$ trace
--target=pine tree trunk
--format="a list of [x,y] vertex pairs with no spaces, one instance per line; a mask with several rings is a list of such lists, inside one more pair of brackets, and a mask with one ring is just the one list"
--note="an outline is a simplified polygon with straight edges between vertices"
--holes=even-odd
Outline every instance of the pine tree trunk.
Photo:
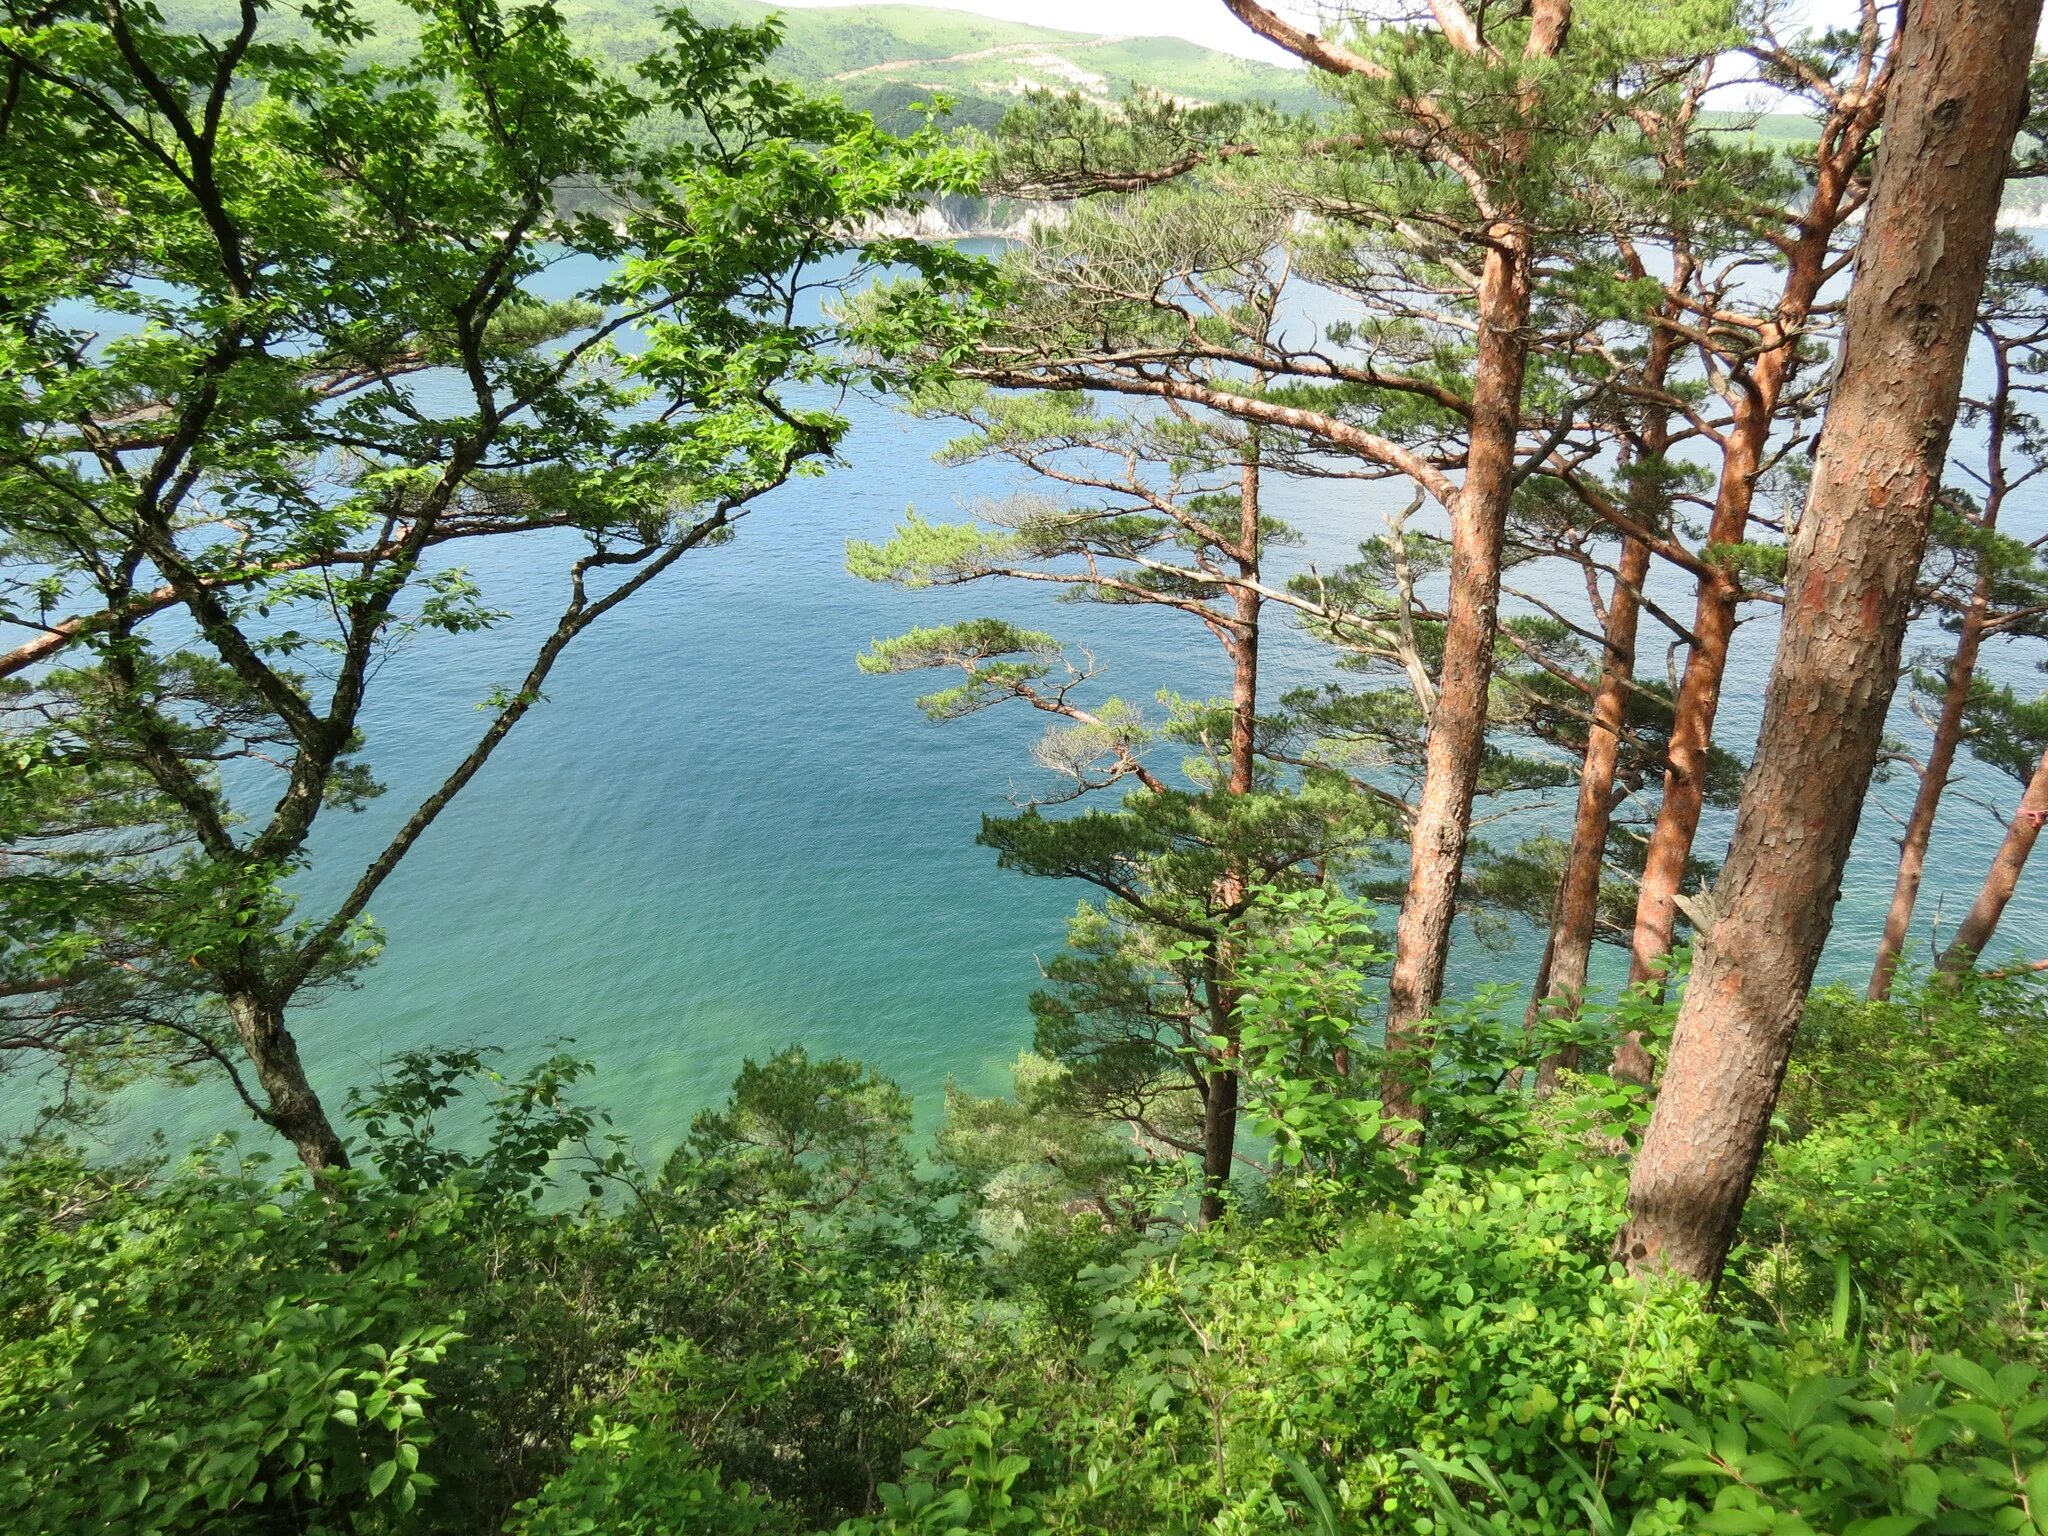
[[267,1106],[264,1115],[270,1125],[293,1144],[303,1165],[314,1175],[349,1166],[348,1154],[304,1071],[295,1042],[284,1023],[282,1009],[252,991],[234,991],[226,999],[234,1030],[255,1072]]
[[[1575,1017],[1583,1003],[1598,916],[1601,878],[1614,802],[1614,783],[1621,737],[1632,686],[1641,589],[1649,571],[1650,549],[1639,540],[1625,539],[1622,546],[1614,592],[1608,606],[1601,680],[1594,698],[1572,836],[1555,922],[1544,1010],[1550,1017]],[[1537,1092],[1546,1094],[1554,1085],[1558,1067],[1576,1067],[1578,1062],[1545,1060],[1538,1069]]]
[[[1699,579],[1691,646],[1676,698],[1662,802],[1646,855],[1631,946],[1631,982],[1643,982],[1657,975],[1675,940],[1677,902],[1703,811],[1708,759],[1731,643],[1738,621],[1740,586],[1728,572],[1718,569]],[[1783,389],[1806,324],[1827,275],[1830,243],[1843,218],[1864,136],[1852,126],[1837,134],[1831,125],[1823,139],[1834,151],[1822,157],[1815,188],[1800,218],[1767,344],[1731,380],[1735,400],[1706,542],[1709,547],[1739,544],[1746,539],[1756,486]]]
[[[1502,531],[1512,491],[1532,281],[1532,243],[1527,222],[1505,211],[1492,217],[1479,283],[1475,373],[1465,479],[1451,506],[1450,586],[1438,701],[1429,723],[1423,784],[1411,832],[1411,871],[1397,927],[1386,1036],[1387,1060],[1381,1092],[1389,1119],[1421,1122],[1415,1087],[1427,1074],[1434,1041],[1427,1021],[1441,994],[1484,737],[1497,614]],[[1336,74],[1391,79],[1387,66],[1303,30],[1250,0],[1227,0],[1228,9],[1253,30],[1312,65]],[[1571,23],[1571,0],[1530,0],[1524,58],[1552,59],[1565,45]],[[1512,176],[1528,163],[1529,134],[1517,128],[1495,147]],[[1451,26],[1438,11],[1439,32],[1454,50],[1477,54],[1485,48],[1475,28]],[[1530,120],[1541,105],[1535,85],[1525,83],[1518,98]],[[1437,126],[1433,111],[1421,114],[1433,136]]]
[[1245,584],[1234,587],[1231,656],[1233,665],[1231,730],[1228,789],[1232,795],[1250,794],[1254,783],[1261,596],[1250,584],[1260,579],[1261,513],[1257,427],[1251,428],[1241,480],[1237,566]]
[[1530,298],[1529,246],[1526,228],[1509,229],[1487,253],[1480,283],[1478,353],[1466,477],[1450,512],[1451,548],[1447,612],[1438,696],[1428,724],[1424,779],[1412,828],[1409,880],[1398,922],[1386,1034],[1388,1065],[1381,1091],[1389,1119],[1420,1122],[1421,1112],[1415,1089],[1434,1043],[1427,1021],[1440,997],[1485,736],[1497,625],[1502,535],[1512,489]]
[[2044,754],[2034,772],[1978,896],[1951,943],[1937,961],[1940,973],[1953,976],[1968,972],[1990,943],[2048,815],[2048,752]]
[[1866,996],[1876,1001],[1888,998],[1908,934],[1924,871],[1926,855],[1939,806],[1951,774],[1963,734],[1965,712],[1978,659],[1989,592],[1989,574],[1981,575],[1951,660],[1930,750],[1901,840],[1901,855],[1894,890]]
[[1203,1183],[1199,1211],[1200,1224],[1206,1226],[1219,1219],[1225,1213],[1233,1155],[1239,1079],[1234,1071],[1219,1071],[1212,1075],[1209,1094],[1204,1102],[1203,1149]]
[[[1251,794],[1255,783],[1257,702],[1261,596],[1250,584],[1260,578],[1261,506],[1257,428],[1253,428],[1246,447],[1241,482],[1236,564],[1243,582],[1232,589],[1233,617],[1227,649],[1232,662],[1232,709],[1226,792],[1234,796]],[[1204,1174],[1199,1220],[1206,1225],[1223,1214],[1232,1164],[1239,1089],[1236,1061],[1236,1006],[1240,992],[1226,979],[1234,964],[1234,946],[1226,939],[1219,940],[1218,969],[1225,975],[1210,983],[1211,1030],[1229,1043],[1211,1059],[1203,1129]],[[1233,868],[1222,879],[1216,894],[1220,904],[1228,908],[1241,902],[1247,889],[1244,871]]]
[[[1551,983],[1559,940],[1559,916],[1563,894],[1561,881],[1558,902],[1554,903],[1545,944],[1539,962],[1524,1020],[1524,1037],[1531,1035],[1544,1017],[1552,998]],[[1534,1083],[1535,1097],[1546,1097],[1555,1092],[1559,1071],[1576,1070],[1579,1064],[1579,1052],[1576,1046],[1567,1046],[1556,1052],[1547,1054],[1538,1062]],[[1518,1066],[1510,1075],[1510,1082],[1519,1091],[1523,1070]]]
[[1963,368],[1991,251],[2002,176],[2026,99],[2026,78],[2041,0],[1919,0],[1906,9],[1868,222],[1859,247],[1840,360],[1806,508],[1790,550],[1784,619],[1757,746],[1716,897],[1717,921],[1702,938],[1655,1109],[1633,1172],[1619,1252],[1634,1272],[1671,1271],[1716,1285],[1755,1174],[1789,1051],[1832,914],[1897,677],[1900,649],[1960,391]]

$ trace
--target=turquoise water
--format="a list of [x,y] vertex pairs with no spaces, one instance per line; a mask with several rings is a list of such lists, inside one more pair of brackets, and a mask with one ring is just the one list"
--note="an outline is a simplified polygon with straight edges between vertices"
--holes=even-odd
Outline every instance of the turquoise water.
[[[790,1042],[867,1059],[912,1091],[928,1124],[946,1080],[996,1093],[1030,1034],[1025,1000],[1082,887],[1006,874],[973,841],[981,817],[1045,782],[1028,752],[1043,723],[1028,711],[999,709],[944,727],[927,724],[910,703],[927,679],[865,677],[852,659],[874,637],[983,612],[1015,618],[1094,649],[1108,690],[1147,703],[1161,687],[1200,696],[1223,685],[1221,661],[1208,635],[1174,615],[1053,603],[1041,592],[982,588],[909,594],[856,581],[842,570],[847,539],[884,537],[909,506],[937,519],[965,517],[977,499],[1028,487],[1028,476],[989,466],[942,469],[931,458],[949,430],[855,399],[841,466],[767,497],[729,546],[698,552],[575,644],[535,708],[372,904],[390,946],[360,985],[299,1010],[295,1023],[317,1085],[334,1099],[399,1049],[438,1042],[495,1043],[517,1064],[564,1036],[600,1064],[594,1095],[650,1153],[673,1144],[695,1110],[720,1097],[742,1061]],[[309,898],[343,882],[462,754],[481,725],[476,701],[517,677],[560,598],[561,549],[512,542],[468,556],[490,602],[522,616],[488,635],[422,640],[384,666],[364,717],[368,754],[390,791],[359,817],[329,816],[317,837]],[[1282,568],[1340,560],[1402,494],[1388,485],[1274,484],[1269,506],[1304,534]],[[1889,893],[1891,824],[1868,814],[1827,967],[1860,981]],[[1967,903],[2000,832],[1987,813],[1952,796],[1921,915]],[[235,1120],[225,1094],[193,1089],[134,1098],[117,1139],[158,1128],[177,1144]],[[1721,720],[1723,742],[1747,750],[1772,635],[1749,624]],[[1491,948],[1465,934],[1456,955],[1453,989],[1496,978],[1526,984],[1541,937],[1522,932]],[[1273,689],[1327,673],[1328,655],[1283,624],[1266,653]],[[2003,942],[2048,949],[2048,869],[2036,869],[2007,920]],[[1879,799],[1904,807],[1911,784],[1882,786]],[[1682,584],[1665,578],[1662,598],[1689,611]],[[1576,576],[1548,595],[1582,606]]]

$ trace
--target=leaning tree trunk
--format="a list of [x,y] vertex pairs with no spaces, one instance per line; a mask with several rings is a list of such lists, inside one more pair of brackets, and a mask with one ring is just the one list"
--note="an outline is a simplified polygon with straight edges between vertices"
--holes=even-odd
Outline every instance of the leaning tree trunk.
[[1991,941],[2005,909],[2011,899],[2028,858],[2048,818],[2048,752],[2044,754],[2031,777],[2022,800],[1975,902],[1959,927],[1956,936],[1939,958],[1938,971],[1953,976],[1968,972]]
[[[1512,491],[1532,281],[1532,243],[1527,222],[1506,208],[1490,219],[1478,295],[1475,377],[1465,480],[1447,508],[1452,524],[1450,579],[1439,697],[1429,725],[1423,787],[1411,829],[1410,877],[1399,918],[1386,1033],[1388,1063],[1381,1090],[1389,1120],[1421,1122],[1416,1086],[1427,1075],[1433,1042],[1428,1020],[1440,996],[1484,739],[1497,612],[1502,531]],[[1311,65],[1336,74],[1394,82],[1389,66],[1298,28],[1254,0],[1226,0],[1227,8],[1254,31]],[[1571,0],[1530,0],[1523,56],[1530,61],[1554,58],[1571,30]],[[1469,167],[1454,125],[1427,99],[1402,99],[1398,107],[1421,129],[1422,154]],[[1491,52],[1458,6],[1437,10],[1440,35],[1456,52]],[[1519,127],[1490,147],[1513,177],[1527,165],[1531,143]],[[1537,103],[1536,86],[1525,82],[1519,97],[1528,122]]]
[[2022,112],[2040,0],[1920,0],[1906,9],[1867,226],[1858,253],[1838,368],[1805,512],[1790,550],[1784,619],[1757,746],[1714,904],[1718,917],[1702,939],[1650,1125],[1632,1175],[1619,1252],[1634,1272],[1671,1271],[1716,1285],[1750,1188],[1811,978],[1828,929],[1894,688],[1904,630],[1959,396],[1965,358],[1990,256],[2003,171]]
[[1990,582],[1988,571],[1980,577],[1951,661],[1927,761],[1923,766],[1918,790],[1901,838],[1900,863],[1867,994],[1873,1001],[1888,998],[1903,950],[1922,881],[1933,825],[1963,737],[1966,711],[1980,650]]
[[[1867,994],[1873,1000],[1887,999],[1907,936],[1922,880],[1933,827],[1964,733],[1968,706],[1984,636],[1989,626],[1995,585],[1993,562],[1984,560],[1961,620],[1957,644],[1951,660],[1929,754],[1902,838],[1900,867]],[[2013,402],[2009,364],[2001,342],[1993,336],[1995,382],[1989,416],[1987,451],[1987,493],[1978,526],[1986,531],[1995,529],[2007,492],[2004,451]]]
[[283,1010],[254,990],[229,992],[226,1001],[235,1032],[255,1072],[266,1103],[260,1112],[266,1122],[293,1144],[303,1165],[316,1176],[328,1170],[348,1167],[350,1158],[305,1073],[295,1041],[284,1024]]
[[[1674,943],[1680,891],[1702,815],[1712,738],[1742,593],[1734,573],[1718,564],[1699,580],[1691,644],[1674,704],[1662,801],[1646,852],[1631,947],[1631,982],[1655,978]],[[1848,143],[1846,133],[1825,136],[1835,149],[1825,157],[1790,250],[1784,284],[1772,317],[1771,341],[1736,375],[1734,404],[1706,540],[1708,549],[1738,544],[1746,540],[1755,493],[1782,394],[1813,306],[1828,275],[1830,244],[1850,197],[1862,135]],[[1649,1059],[1643,1055],[1637,1075],[1647,1082]]]
[[1530,298],[1530,256],[1526,229],[1515,228],[1487,251],[1479,293],[1479,342],[1466,477],[1451,508],[1449,591],[1437,698],[1428,723],[1423,784],[1412,827],[1409,878],[1398,922],[1386,1034],[1388,1063],[1381,1088],[1388,1119],[1418,1123],[1423,1116],[1417,1092],[1434,1040],[1426,1022],[1440,999],[1479,769],[1484,753],[1497,626],[1503,530],[1512,493]]
[[[1543,983],[1547,1012],[1554,1017],[1576,1017],[1582,1005],[1599,914],[1600,885],[1614,806],[1614,781],[1628,705],[1635,686],[1634,669],[1643,587],[1648,577],[1652,554],[1645,541],[1624,537],[1604,630],[1601,680],[1594,701],[1567,866],[1554,925],[1550,967]],[[1677,333],[1665,325],[1652,331],[1641,382],[1648,389],[1664,389],[1677,346]],[[1639,460],[1660,466],[1670,447],[1671,412],[1661,404],[1652,404],[1638,446]],[[1616,1044],[1615,1074],[1648,1082],[1652,1063],[1633,1031]],[[1577,1047],[1568,1047],[1560,1056],[1542,1061],[1535,1086],[1540,1097],[1554,1090],[1558,1070],[1578,1067]],[[1643,526],[1660,527],[1668,511],[1658,498],[1632,509]],[[1673,286],[1682,288],[1691,269],[1690,256],[1680,255]],[[1675,301],[1663,313],[1670,318]]]

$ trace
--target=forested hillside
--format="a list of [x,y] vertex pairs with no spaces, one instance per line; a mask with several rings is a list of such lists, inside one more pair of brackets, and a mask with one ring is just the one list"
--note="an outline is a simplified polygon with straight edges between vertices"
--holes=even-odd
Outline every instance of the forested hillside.
[[[906,109],[942,93],[952,102],[955,121],[989,129],[1029,90],[1073,91],[1111,101],[1139,88],[1162,92],[1193,104],[1259,98],[1289,111],[1317,110],[1322,100],[1302,72],[1237,58],[1173,38],[1077,34],[918,5],[869,5],[780,11],[761,0],[704,0],[690,9],[706,22],[753,25],[779,15],[783,38],[771,66],[777,74],[839,95],[900,132],[915,125]],[[614,65],[632,65],[660,48],[665,7],[654,0],[567,0],[560,10],[584,48]],[[370,0],[358,10],[369,31],[358,50],[367,58],[397,59],[418,33],[419,21],[404,0]],[[225,23],[225,12],[206,0],[172,0],[165,12],[182,24],[209,30]]]
[[[1284,1536],[2048,1536],[2048,926],[2036,845],[2048,823],[2048,253],[1999,210],[2041,167],[2041,0],[1870,0],[1856,28],[1817,35],[1748,0],[1439,0],[1411,14],[1353,8],[1316,34],[1254,0],[1222,0],[1299,73],[883,8],[790,18],[496,0],[283,0],[164,12],[139,0],[9,0],[0,25],[0,1466],[0,1532],[641,1536]],[[779,892],[756,949],[821,991],[825,963],[793,922],[879,803],[907,847],[953,846],[1071,906],[1061,946],[951,892],[857,999],[875,1060],[816,1049],[675,984],[650,1026],[613,983],[652,949],[692,960],[761,886]],[[1029,956],[1028,1039],[965,1009],[934,1039],[887,1028],[945,954]],[[831,655],[863,718],[836,737],[812,675],[818,616],[881,592],[901,626]],[[396,941],[452,983],[403,1049],[365,1024]],[[938,199],[1059,207],[1004,243],[881,234]],[[865,410],[963,487],[946,511],[912,509],[854,429]],[[978,132],[894,112],[889,93],[953,71],[991,108]],[[773,846],[645,858],[670,822],[730,827],[744,808],[779,825]],[[480,928],[576,981],[553,1012],[461,945]],[[577,878],[522,907],[505,848],[535,829]],[[832,925],[869,946],[901,887],[867,864]],[[573,777],[551,788],[524,746],[579,694]],[[960,1078],[920,1100],[899,1078],[1018,1049],[1001,1092]],[[1786,111],[1752,128],[1721,91],[1735,63],[1774,82]],[[672,1066],[738,1056],[729,1091],[689,1098]],[[978,827],[938,813],[942,784],[981,773]],[[1259,80],[1316,92],[1314,111],[1277,110]],[[864,476],[895,526],[848,519]],[[1167,662],[1159,688],[1126,686],[1139,651]]]

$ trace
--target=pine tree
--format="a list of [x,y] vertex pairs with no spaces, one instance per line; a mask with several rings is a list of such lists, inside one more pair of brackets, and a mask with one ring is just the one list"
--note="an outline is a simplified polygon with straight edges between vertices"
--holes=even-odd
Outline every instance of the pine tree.
[[2022,113],[2039,0],[1950,0],[1910,7],[1900,36],[1867,226],[1859,247],[1840,360],[1820,440],[1811,492],[1790,550],[1785,615],[1758,742],[1714,904],[1716,918],[1701,940],[1651,1121],[1630,1179],[1629,1216],[1617,1247],[1635,1271],[1671,1271],[1716,1284],[1750,1187],[1878,752],[1991,252],[2004,169]]

